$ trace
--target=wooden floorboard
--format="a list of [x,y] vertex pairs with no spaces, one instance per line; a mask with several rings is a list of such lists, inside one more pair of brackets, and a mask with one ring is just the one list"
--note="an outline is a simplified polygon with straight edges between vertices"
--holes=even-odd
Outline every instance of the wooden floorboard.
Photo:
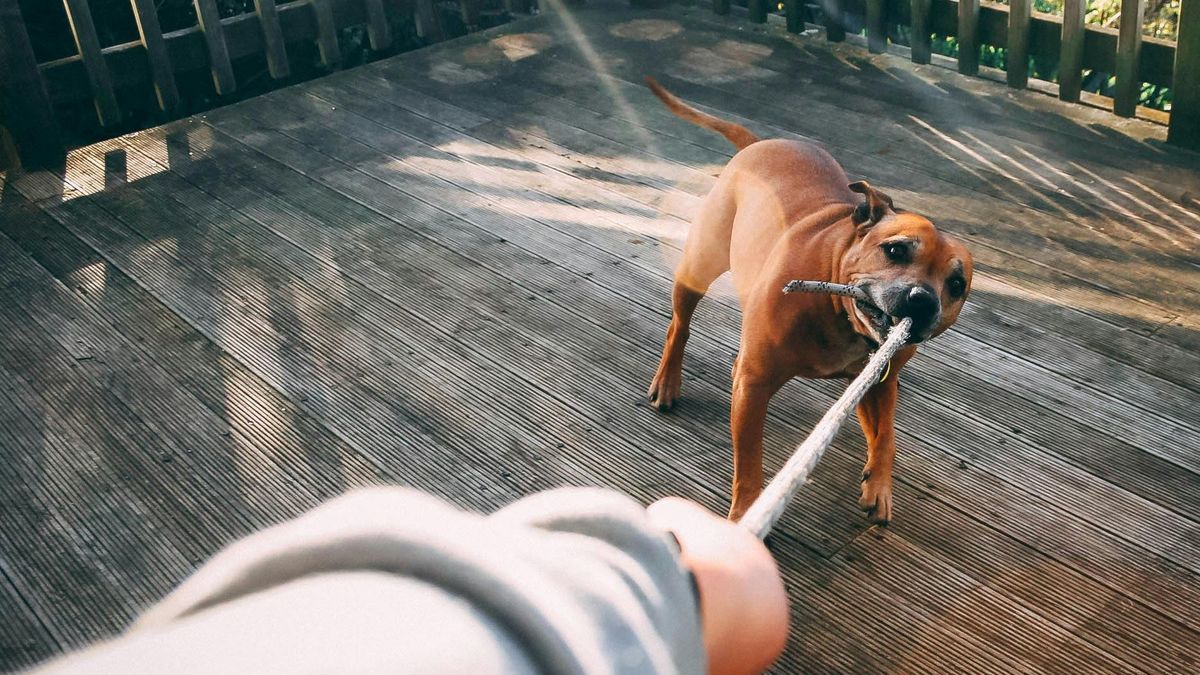
[[[411,484],[484,511],[554,484],[609,484],[645,500],[678,493],[723,510],[729,482],[728,369],[738,341],[738,310],[723,280],[700,306],[688,352],[684,403],[670,416],[655,413],[641,400],[668,322],[670,274],[691,216],[732,149],[665,112],[638,80],[649,71],[690,100],[770,136],[807,137],[824,144],[848,167],[968,239],[979,263],[973,297],[954,331],[929,344],[907,370],[898,424],[897,521],[888,529],[869,528],[854,506],[864,443],[857,429],[846,429],[786,516],[774,544],[793,602],[793,632],[778,672],[1175,672],[1200,662],[1200,454],[1197,224],[1200,216],[1178,203],[1179,190],[1200,189],[1200,164],[1159,144],[1161,129],[927,67],[678,8],[648,12],[595,8],[530,19],[239,103],[202,116],[72,151],[62,171],[0,177],[0,494],[11,519],[0,554],[1,670],[111,635],[225,542],[360,484]],[[796,381],[779,394],[768,424],[767,470],[775,470],[839,392],[839,383]]]

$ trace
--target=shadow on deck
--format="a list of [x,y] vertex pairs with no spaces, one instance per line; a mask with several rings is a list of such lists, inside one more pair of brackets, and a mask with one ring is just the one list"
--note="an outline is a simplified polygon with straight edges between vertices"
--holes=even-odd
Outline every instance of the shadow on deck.
[[[674,493],[723,511],[729,482],[728,371],[738,338],[738,309],[723,281],[701,307],[689,346],[684,404],[670,416],[653,413],[642,400],[668,322],[670,272],[696,205],[731,152],[723,140],[673,119],[638,82],[653,73],[682,97],[769,136],[805,136],[822,142],[847,168],[969,241],[978,264],[975,291],[956,328],[926,347],[906,371],[899,421],[897,523],[871,530],[854,506],[864,441],[848,428],[781,523],[776,549],[793,601],[793,637],[779,671],[1181,671],[1200,657],[1200,447],[1200,324],[1200,160],[1161,144],[1162,128],[950,73],[676,8],[665,12],[589,9],[533,18],[73,152],[64,171],[0,178],[0,467],[6,525],[0,543],[0,667],[12,668],[112,634],[229,539],[290,516],[353,486],[382,482],[415,486],[487,510],[532,491],[563,484],[613,485],[646,501]],[[768,430],[767,470],[775,470],[840,391],[838,384],[794,381],[776,400]]]

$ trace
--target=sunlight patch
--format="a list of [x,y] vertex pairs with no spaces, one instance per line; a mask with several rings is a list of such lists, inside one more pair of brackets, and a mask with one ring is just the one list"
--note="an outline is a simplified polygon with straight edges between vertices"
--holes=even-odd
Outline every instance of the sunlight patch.
[[629,40],[648,41],[658,41],[672,37],[683,31],[682,27],[678,22],[658,19],[638,19],[616,24],[608,30],[612,35]]
[[476,69],[449,62],[439,62],[430,67],[428,75],[433,80],[446,84],[467,84],[476,83],[488,80],[491,76],[484,72]]
[[106,289],[107,265],[106,261],[100,261],[78,268],[67,273],[67,278],[71,286],[87,295],[101,296]]
[[492,40],[491,44],[499,48],[510,61],[517,61],[535,55],[544,50],[552,44],[553,40],[548,35],[537,33],[523,33],[519,34],[502,36]]

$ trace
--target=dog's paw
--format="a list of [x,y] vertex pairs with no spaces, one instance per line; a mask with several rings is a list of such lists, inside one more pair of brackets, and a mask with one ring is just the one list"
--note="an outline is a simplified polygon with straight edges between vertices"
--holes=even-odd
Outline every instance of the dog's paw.
[[679,397],[682,377],[680,372],[671,372],[661,367],[656,374],[647,392],[647,396],[651,405],[661,411],[667,411],[673,408]]
[[865,472],[861,486],[862,492],[859,501],[859,505],[867,514],[872,523],[886,525],[892,520],[892,485],[890,479],[879,476],[871,476]]

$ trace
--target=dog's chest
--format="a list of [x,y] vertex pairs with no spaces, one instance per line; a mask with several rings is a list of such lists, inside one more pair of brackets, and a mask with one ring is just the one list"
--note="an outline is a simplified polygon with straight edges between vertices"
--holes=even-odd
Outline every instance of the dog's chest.
[[832,335],[819,333],[810,340],[796,343],[793,352],[796,376],[814,379],[834,378],[852,376],[858,373],[869,358],[871,351],[870,344],[864,339],[856,334],[845,335],[839,332]]

